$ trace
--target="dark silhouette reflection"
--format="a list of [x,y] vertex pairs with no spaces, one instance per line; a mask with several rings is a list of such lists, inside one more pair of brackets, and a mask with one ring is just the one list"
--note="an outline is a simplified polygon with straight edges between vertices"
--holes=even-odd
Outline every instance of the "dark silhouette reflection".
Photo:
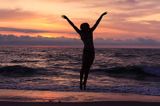
[[83,41],[84,46],[82,60],[82,67],[80,73],[80,88],[81,90],[85,90],[86,89],[86,85],[88,77],[88,76],[91,66],[93,63],[95,57],[95,53],[93,39],[93,32],[96,28],[101,20],[103,16],[107,14],[107,12],[105,12],[102,14],[101,15],[94,25],[94,26],[90,28],[89,24],[87,23],[83,23],[80,25],[80,29],[78,29],[68,17],[64,15],[62,17],[68,21],[69,23],[75,30],[80,36],[82,41]]

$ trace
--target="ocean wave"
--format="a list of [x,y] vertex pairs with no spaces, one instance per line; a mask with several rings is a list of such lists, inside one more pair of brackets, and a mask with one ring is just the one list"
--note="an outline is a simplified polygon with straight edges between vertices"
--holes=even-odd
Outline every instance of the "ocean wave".
[[18,77],[19,75],[19,77],[22,76],[31,76],[37,73],[38,70],[37,69],[24,66],[17,65],[15,66],[8,66],[0,67],[0,75],[7,76],[12,76],[16,77],[14,76]]
[[158,66],[123,66],[125,67],[121,66],[120,67],[116,67],[105,69],[93,69],[93,71],[98,72],[98,71],[102,71],[106,73],[106,74],[114,77],[118,76],[116,77],[131,77],[136,76],[138,78],[142,78],[146,76],[155,77],[160,77],[160,67]]
[[[141,79],[139,78],[143,78],[147,76],[148,77],[160,77],[160,67],[158,66],[118,66],[116,67],[103,69],[99,68],[101,69],[95,69],[91,70],[94,72],[98,72],[100,74],[102,72],[106,74],[107,75],[114,77],[119,77],[130,78],[134,77],[135,79],[135,77]],[[14,65],[16,66],[8,66],[0,67],[0,75],[7,76],[25,76],[42,75],[50,76],[53,75],[58,75],[65,74],[66,70],[66,68],[61,68],[65,71],[64,72],[59,70],[61,70],[62,69],[57,70],[59,69],[54,70],[52,69],[48,70],[50,69],[40,68],[35,68],[18,65]],[[72,71],[74,70],[69,70]],[[76,68],[75,70],[77,70]]]
[[113,57],[114,55],[114,57],[125,58],[135,58],[140,56],[137,54],[129,54],[119,53],[115,53],[111,56]]
[[39,61],[37,60],[12,60],[11,63],[22,63],[33,62],[34,63]]
[[16,77],[25,77],[40,76],[58,76],[64,73],[60,72],[58,71],[60,70],[55,70],[43,68],[36,68],[30,67],[19,65],[15,65],[13,66],[6,66],[0,67],[0,74],[1,76]]

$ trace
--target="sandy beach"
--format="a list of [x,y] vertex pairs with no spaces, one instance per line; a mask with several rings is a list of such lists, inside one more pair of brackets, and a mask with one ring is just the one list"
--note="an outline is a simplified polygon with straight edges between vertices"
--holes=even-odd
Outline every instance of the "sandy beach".
[[152,102],[138,102],[122,101],[107,101],[105,102],[83,102],[79,103],[81,102],[70,103],[66,102],[68,103],[60,103],[44,102],[0,102],[0,105],[3,106],[76,106],[74,105],[79,106],[159,106],[160,104],[160,103]]
[[45,91],[21,90],[13,90],[1,89],[0,92],[0,106],[76,106],[82,106],[80,105],[87,106],[107,106],[105,105],[112,106],[122,106],[120,105],[127,106],[159,106],[160,104],[160,97],[158,96],[150,96],[133,94],[117,93],[104,93],[86,92],[61,92],[49,91]]

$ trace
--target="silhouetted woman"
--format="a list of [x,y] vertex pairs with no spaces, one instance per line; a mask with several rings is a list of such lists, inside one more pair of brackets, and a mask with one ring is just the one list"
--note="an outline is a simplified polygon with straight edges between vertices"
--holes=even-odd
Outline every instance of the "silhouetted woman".
[[86,85],[89,71],[90,71],[91,66],[93,63],[95,57],[95,53],[93,39],[93,32],[96,28],[101,20],[103,16],[107,14],[107,12],[104,12],[99,18],[96,22],[94,26],[90,28],[89,24],[87,23],[83,23],[80,25],[80,29],[78,29],[68,17],[64,15],[62,17],[68,21],[69,23],[75,30],[80,36],[82,41],[83,41],[84,45],[82,60],[82,67],[80,73],[80,87],[81,91],[83,89],[85,90],[86,89]]

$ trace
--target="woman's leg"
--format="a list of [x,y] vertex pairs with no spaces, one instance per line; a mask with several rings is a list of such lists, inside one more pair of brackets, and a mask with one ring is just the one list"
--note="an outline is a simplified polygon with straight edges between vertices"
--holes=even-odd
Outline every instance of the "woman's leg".
[[84,72],[83,67],[80,72],[80,88],[82,91],[83,80]]
[[[94,58],[94,52],[91,52],[91,54],[88,50],[87,52],[83,51],[82,65],[82,69],[80,75],[80,82],[81,88],[83,83],[84,91],[86,88],[86,86],[89,72],[92,64],[93,64]],[[84,76],[84,81],[83,79]]]
[[83,81],[84,86],[84,90],[86,90],[86,86],[89,72],[90,72],[90,69],[93,63],[94,59],[94,57],[91,57],[88,62],[85,68],[85,70],[84,75],[85,73],[84,79],[84,83]]
[[86,90],[86,87],[88,76],[90,69],[86,69],[88,70],[85,70],[84,83],[83,81],[84,86],[84,90]]
[[82,61],[82,65],[80,73],[80,88],[82,91],[83,87],[83,82],[85,70],[86,65],[85,67],[86,63],[86,58],[84,50],[83,49]]

